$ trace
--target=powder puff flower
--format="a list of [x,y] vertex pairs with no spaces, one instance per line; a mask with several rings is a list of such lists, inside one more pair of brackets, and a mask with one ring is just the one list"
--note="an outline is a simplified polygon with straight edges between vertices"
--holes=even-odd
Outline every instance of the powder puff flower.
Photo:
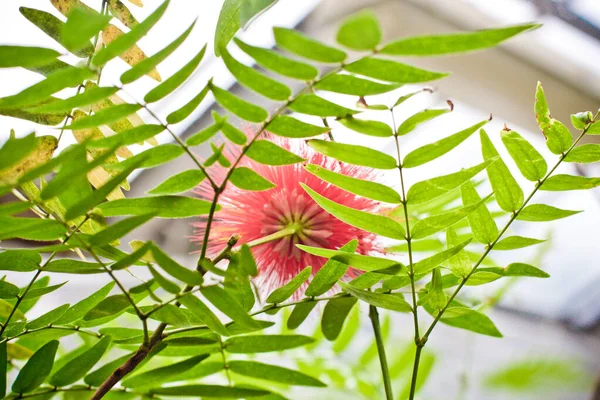
[[[368,254],[380,252],[375,235],[342,222],[319,207],[299,184],[304,183],[318,193],[342,205],[368,212],[376,212],[380,203],[350,193],[326,182],[308,172],[301,163],[283,166],[267,166],[244,157],[239,166],[248,167],[275,184],[274,188],[263,191],[247,191],[238,188],[229,183],[218,199],[222,209],[216,213],[212,223],[207,251],[208,256],[214,256],[223,249],[231,235],[235,234],[241,237],[239,244],[248,243],[285,230],[292,233],[253,247],[253,252],[259,270],[258,283],[265,290],[277,287],[291,279],[307,266],[312,266],[313,275],[321,268],[326,260],[304,252],[294,245],[302,244],[336,250],[353,239],[358,239],[357,253]],[[375,180],[377,174],[372,169],[341,163],[316,152],[302,141],[294,141],[277,137],[268,137],[275,143],[314,164],[332,171],[365,180]],[[194,192],[209,201],[215,194],[206,179]],[[194,224],[195,230],[191,240],[201,245],[205,230],[206,220]],[[215,164],[210,171],[217,183],[222,182],[227,170]],[[223,153],[232,160],[239,155],[239,149],[227,150]],[[357,273],[349,271],[350,276]]]

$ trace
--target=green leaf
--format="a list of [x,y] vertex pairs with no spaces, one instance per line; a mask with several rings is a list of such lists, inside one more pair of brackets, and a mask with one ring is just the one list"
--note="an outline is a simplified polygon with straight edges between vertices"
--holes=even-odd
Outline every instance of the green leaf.
[[544,271],[541,270],[531,265],[522,263],[512,263],[505,268],[504,272],[504,276],[523,276],[530,277],[547,278],[551,276]]
[[203,280],[202,275],[197,271],[188,269],[175,261],[162,251],[158,246],[154,245],[152,248],[152,253],[158,265],[166,272],[173,277],[189,285],[194,286],[202,284]]
[[150,250],[153,244],[152,242],[148,242],[144,243],[139,241],[133,241],[129,244],[135,251],[130,254],[123,253],[123,255],[116,258],[116,262],[110,266],[111,270],[118,270],[127,268],[133,264],[140,265],[145,265],[138,261],[141,259],[150,262],[155,262],[152,256],[148,253]]
[[314,79],[318,74],[318,70],[311,65],[288,58],[272,50],[249,45],[234,37],[235,42],[239,48],[255,60],[260,65],[265,68],[287,77],[308,81]]
[[330,171],[318,165],[313,164],[309,164],[304,167],[307,171],[325,181],[356,195],[379,201],[395,204],[401,203],[401,199],[398,193],[394,190],[385,185],[374,182],[351,177],[347,175]]
[[158,285],[166,291],[173,294],[178,294],[182,289],[175,283],[171,281],[164,277],[159,273],[150,265],[147,266],[152,276]]
[[572,135],[566,126],[562,123],[554,119],[551,119],[549,124],[545,125],[542,129],[547,140],[546,144],[550,151],[556,154],[562,154],[566,152],[570,147],[573,141]]
[[199,132],[191,136],[186,140],[186,144],[190,146],[195,146],[200,144],[212,138],[221,128],[220,124],[216,123],[211,125]]
[[411,37],[391,42],[384,46],[380,53],[393,55],[432,56],[475,51],[492,47],[522,32],[539,28],[542,25],[536,24],[523,24],[500,28],[482,30],[472,32]]
[[[102,215],[107,217],[129,215],[141,215],[153,213],[159,218],[186,218],[206,214],[209,212],[211,203],[204,200],[194,198],[179,196],[156,196],[152,197],[148,197],[128,199],[121,199],[101,204],[98,208],[102,211]],[[216,211],[220,210],[220,206],[217,204]]]
[[537,239],[518,236],[511,236],[503,239],[496,244],[493,248],[493,250],[510,250],[522,248],[538,244],[545,242],[545,240],[541,240]]
[[27,323],[26,328],[29,329],[36,329],[41,328],[45,326],[51,325],[53,323],[62,316],[66,312],[70,305],[68,304],[63,304],[35,319]]
[[363,97],[366,96],[387,93],[400,87],[402,85],[396,84],[385,84],[361,78],[347,74],[332,74],[324,77],[316,83],[314,87],[319,90],[350,95],[354,95]]
[[300,271],[293,279],[292,278],[289,282],[275,290],[267,297],[266,302],[275,304],[283,302],[293,295],[310,277],[313,269],[309,266]]
[[49,241],[63,238],[67,232],[67,228],[61,223],[55,220],[48,220],[37,218],[25,218],[5,216],[0,216],[0,240],[17,238],[27,240],[34,240]]
[[52,101],[27,109],[28,112],[35,113],[67,113],[76,108],[81,108],[86,106],[95,104],[104,99],[116,93],[119,89],[116,87],[91,87],[80,94],[64,99],[55,99]]
[[318,302],[303,302],[295,305],[291,313],[288,318],[287,325],[287,329],[294,330],[298,328],[306,319],[310,313],[316,306]]
[[144,100],[147,103],[153,103],[165,97],[171,93],[186,81],[188,78],[195,70],[202,60],[206,49],[206,44],[196,56],[180,69],[145,95]]
[[259,328],[258,322],[254,320],[238,302],[237,300],[232,297],[223,289],[217,286],[207,286],[200,289],[201,294],[218,309],[235,322],[245,327],[253,329],[255,328]]
[[7,381],[8,358],[7,349],[7,342],[5,341],[0,344],[0,395],[3,399],[6,393]]
[[[472,270],[472,263],[469,256],[464,249],[459,251],[455,255],[449,258],[447,264],[450,269],[455,276],[466,277]],[[446,237],[447,249],[450,250],[461,244],[455,230],[450,226],[446,231]]]
[[243,387],[210,385],[194,384],[196,385],[176,386],[153,389],[152,392],[155,395],[180,396],[200,398],[232,398],[236,399],[258,397],[262,397],[264,398],[271,393],[269,391],[261,389],[252,389]]
[[402,124],[398,127],[397,132],[399,136],[405,135],[411,132],[422,124],[442,115],[446,114],[452,111],[452,109],[427,109],[413,115],[405,120]]
[[438,310],[443,309],[446,304],[447,300],[447,296],[443,290],[443,285],[441,273],[439,268],[434,268],[432,271],[432,276],[428,293],[428,303],[433,309]]
[[322,117],[343,117],[357,113],[359,112],[339,105],[322,98],[314,94],[310,93],[311,94],[303,94],[294,99],[292,103],[289,104],[289,109],[296,112],[304,114]]
[[594,118],[593,113],[589,111],[585,112],[580,112],[575,114],[571,114],[571,122],[574,128],[580,130],[585,130],[586,127],[593,122]]
[[195,169],[187,170],[172,176],[148,192],[149,194],[164,195],[175,194],[188,191],[194,188],[204,180],[206,176],[202,171]]
[[495,161],[493,158],[475,166],[465,169],[458,172],[434,178],[416,183],[409,188],[407,195],[407,202],[411,204],[421,204],[427,202],[458,188],[468,181]]
[[258,276],[258,269],[257,265],[250,248],[247,244],[243,244],[241,247],[239,252],[240,256],[240,263],[243,269],[247,275],[252,276]]
[[82,118],[65,127],[65,129],[76,130],[91,128],[103,125],[106,125],[124,118],[135,113],[143,107],[138,104],[130,104],[126,103],[112,106],[101,110],[87,117]]
[[230,370],[236,373],[254,378],[268,380],[291,385],[306,386],[325,387],[326,385],[317,379],[297,371],[292,370],[275,365],[271,365],[253,361],[240,361],[237,360],[228,362]]
[[575,176],[563,174],[560,174],[549,177],[540,188],[540,190],[551,191],[583,190],[591,189],[600,186],[600,178],[594,177],[589,177]]
[[224,344],[224,349],[230,353],[260,353],[278,351],[294,348],[306,345],[314,342],[314,339],[310,337],[301,335],[268,335],[251,335],[229,338]]
[[212,116],[214,120],[216,125],[219,125],[221,130],[225,137],[235,144],[242,145],[246,143],[247,139],[246,135],[241,131],[234,126],[230,124],[226,121],[228,117],[221,117],[218,113],[213,111]]
[[59,325],[68,324],[77,321],[85,316],[88,312],[99,304],[111,291],[115,284],[114,282],[110,282],[97,291],[77,303],[68,309],[55,323]]
[[582,212],[583,211],[565,210],[561,209],[551,206],[543,204],[532,204],[525,207],[519,214],[515,219],[524,221],[539,222],[550,221],[568,217]]
[[397,166],[395,158],[389,155],[373,149],[363,146],[346,144],[316,139],[308,140],[308,145],[320,153],[340,161],[356,165],[364,166],[379,169],[395,169]]
[[568,162],[589,163],[594,163],[600,161],[600,144],[585,144],[571,150],[567,155],[564,160]]
[[431,81],[443,78],[449,74],[425,70],[405,64],[390,60],[373,57],[364,57],[343,67],[348,71],[372,78],[378,79],[383,81],[406,84],[409,83],[418,83]]
[[25,67],[37,67],[47,65],[61,55],[60,53],[52,49],[36,47],[28,47],[18,46],[2,45],[0,48],[0,68]]
[[22,108],[26,106],[36,105],[45,100],[51,95],[63,89],[78,85],[85,80],[93,77],[95,73],[85,68],[69,67],[57,71],[51,74],[45,79],[29,87],[14,95],[0,98],[0,108],[7,109]]
[[546,126],[550,124],[551,117],[544,91],[542,86],[539,80],[537,83],[534,110],[539,127],[543,130]]
[[68,259],[57,259],[59,260],[54,260],[47,264],[47,265],[44,269],[45,271],[59,273],[82,274],[87,274],[102,273],[106,271],[101,264],[93,262],[86,262],[78,260]]
[[354,297],[341,297],[329,300],[324,308],[321,323],[321,330],[326,339],[333,342],[339,335],[346,319],[351,310],[358,300]]
[[393,133],[391,127],[384,123],[379,121],[365,120],[357,119],[351,116],[343,118],[336,120],[347,128],[366,135],[378,137],[388,137],[393,136]]
[[506,393],[517,393],[527,396],[544,393],[555,393],[561,391],[569,391],[576,392],[584,390],[592,385],[593,379],[580,363],[574,362],[569,358],[563,358],[548,354],[543,356],[524,355],[520,360],[511,360],[510,364],[494,369],[483,379],[483,385],[490,390],[497,392],[502,391]]
[[89,46],[91,38],[106,27],[111,18],[110,16],[98,13],[87,7],[73,7],[69,13],[66,23],[62,26],[61,39],[62,44],[70,51],[73,52]]
[[286,86],[273,79],[268,77],[260,72],[237,61],[223,48],[221,51],[221,55],[227,68],[237,80],[240,83],[250,89],[272,100],[283,101],[289,99],[292,94],[291,90]]
[[0,280],[0,299],[11,299],[15,298],[19,295],[20,291],[20,289],[16,286],[10,283],[3,280]]
[[404,159],[402,165],[405,168],[410,168],[422,165],[439,157],[447,153],[452,150],[467,139],[476,131],[489,122],[489,120],[485,120],[466,129],[450,136],[435,142],[421,147],[407,154]]
[[42,384],[51,371],[54,363],[54,358],[59,345],[59,340],[51,340],[34,353],[20,371],[12,386],[12,391],[16,393],[27,393],[32,391]]
[[152,214],[148,214],[144,215],[136,216],[121,220],[109,226],[103,230],[95,234],[87,240],[92,246],[101,246],[112,242],[121,238],[128,233],[152,219],[155,216]]
[[277,115],[268,125],[268,131],[279,136],[290,138],[304,138],[316,136],[330,131],[330,128],[317,126],[303,122],[292,117],[284,115]]
[[[347,264],[331,259],[330,259],[320,268],[311,281],[305,293],[306,296],[318,296],[330,290],[345,274],[348,268]],[[352,240],[340,248],[339,251],[344,251],[352,254],[356,251],[358,244],[358,240]]]
[[99,148],[112,148],[118,146],[126,146],[139,143],[151,138],[163,131],[165,129],[163,125],[147,124],[148,125],[143,125],[120,132],[114,135],[95,140],[90,141],[85,144],[88,149]]
[[586,134],[591,135],[596,135],[600,134],[600,121],[596,121],[589,126],[587,132],[586,130]]
[[244,190],[255,191],[261,191],[268,190],[275,187],[276,185],[264,178],[254,171],[249,168],[245,167],[237,167],[233,172],[230,177],[230,182],[237,187]]
[[476,203],[467,206],[442,213],[425,218],[419,221],[411,228],[412,239],[421,239],[455,224],[463,219],[476,210],[487,201],[487,196],[486,198]]
[[336,38],[337,42],[353,50],[373,50],[381,42],[381,30],[375,14],[372,10],[364,10],[347,17],[339,29]]
[[377,271],[379,272],[398,266],[402,269],[403,265],[397,261],[388,259],[352,253],[342,250],[333,250],[297,244],[296,246],[307,253],[337,261],[345,264],[350,265],[354,268],[366,271]]
[[195,20],[181,35],[167,46],[152,56],[141,61],[136,64],[130,69],[121,75],[120,79],[123,84],[127,84],[135,81],[153,70],[158,64],[164,60],[174,51],[180,46],[189,35],[196,22]]
[[177,363],[154,369],[137,374],[134,376],[123,381],[122,385],[127,388],[152,387],[160,386],[164,382],[168,382],[199,364],[202,361],[208,357],[208,354],[203,354],[180,361]]
[[461,315],[449,317],[443,317],[439,320],[444,324],[459,328],[494,337],[502,337],[502,335],[493,322],[486,315],[474,310],[465,310]]
[[515,131],[507,130],[505,129],[501,134],[502,141],[521,172],[525,178],[531,181],[539,181],[546,175],[547,169],[547,163],[539,152],[525,139]]
[[101,339],[92,347],[83,353],[68,362],[54,373],[49,379],[49,383],[54,386],[65,386],[73,383],[84,377],[89,370],[99,361],[107,349],[112,339],[108,336]]
[[[125,180],[133,170],[137,168],[144,160],[140,159],[118,174],[114,176],[100,188],[89,195],[82,198],[73,205],[68,208],[65,217],[67,220],[71,220],[86,213],[88,211],[100,204],[100,208],[103,205],[110,205],[114,210],[115,203],[125,201],[126,203],[130,199],[121,199],[116,201],[108,202],[101,204],[100,203],[105,200],[107,196]],[[132,214],[135,215],[150,214],[151,209],[144,212],[138,212]],[[105,213],[104,215],[108,216],[109,214]]]
[[[468,220],[474,238],[481,243],[485,244],[489,244],[496,240],[499,232],[496,224],[486,205],[483,204],[467,216]],[[461,186],[461,192],[463,205],[466,206],[481,202],[481,198],[477,192],[473,183],[470,181]]]
[[215,55],[219,58],[221,48],[224,48],[234,36],[239,29],[248,23],[266,9],[276,2],[276,0],[263,0],[259,1],[237,0],[226,0],[223,5],[220,12],[215,33],[214,43]]
[[262,108],[243,100],[226,90],[220,88],[209,82],[210,89],[214,96],[217,103],[242,119],[251,122],[258,123],[262,122],[268,118],[268,112]]
[[142,22],[135,26],[127,33],[118,37],[96,53],[92,59],[92,64],[98,66],[102,66],[114,58],[122,54],[137,43],[142,37],[146,35],[149,31],[158,21],[161,18],[169,4],[169,0],[166,0]]
[[[12,304],[4,300],[0,300],[0,317],[4,320],[6,320],[11,313],[13,309],[14,308]],[[25,316],[21,310],[17,309],[16,310],[13,316],[14,320],[24,320]]]
[[268,140],[256,140],[251,144],[246,153],[247,156],[253,160],[266,165],[276,165],[274,166],[294,164],[306,160],[280,147],[274,143]]
[[186,119],[197,107],[202,101],[204,99],[210,88],[208,83],[198,94],[182,107],[175,111],[171,113],[167,116],[167,122],[170,124],[175,124],[180,122]]
[[101,385],[114,371],[125,363],[134,354],[127,354],[114,360],[93,371],[89,374],[85,376],[84,381],[86,384],[97,387]]
[[22,138],[9,138],[0,149],[0,170],[8,168],[19,162],[34,151],[36,147],[36,138],[34,132]]
[[178,300],[211,330],[223,336],[229,336],[230,334],[226,327],[221,323],[217,316],[199,299],[191,294],[186,294]]
[[448,249],[426,258],[419,261],[414,264],[413,268],[414,274],[424,274],[429,273],[432,269],[445,262],[452,257],[456,255],[468,245],[471,241],[471,238],[465,241]]
[[274,27],[273,30],[275,38],[276,44],[280,47],[290,52],[305,58],[316,61],[326,63],[339,63],[344,61],[347,57],[346,53],[340,50],[324,44],[309,37],[297,31],[290,29],[278,27]]
[[[508,212],[512,212],[520,208],[524,201],[523,191],[514,178],[506,165],[502,159],[498,159],[487,167],[487,173],[497,202],[501,209]],[[499,154],[490,140],[486,132],[482,129],[480,132],[480,136],[483,156],[486,161],[491,159],[500,158]]]
[[373,233],[387,237],[400,240],[405,239],[406,233],[403,226],[391,218],[354,209],[334,202],[319,194],[304,184],[300,183],[303,188],[320,207],[338,219],[348,224]]
[[30,289],[23,297],[23,300],[32,300],[54,291],[65,285],[68,282],[66,281],[59,284],[55,285],[48,286]]
[[347,292],[358,299],[376,307],[387,309],[400,312],[411,312],[412,308],[402,297],[394,294],[387,294],[361,290],[343,282],[339,282],[340,286]]

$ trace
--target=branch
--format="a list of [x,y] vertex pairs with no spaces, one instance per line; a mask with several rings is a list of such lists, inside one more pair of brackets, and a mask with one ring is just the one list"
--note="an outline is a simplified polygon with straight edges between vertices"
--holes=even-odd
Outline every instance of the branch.
[[544,183],[554,172],[562,162],[581,140],[585,135],[590,125],[588,125],[565,153],[561,155],[558,161],[551,170],[547,173],[545,177],[538,182],[533,190],[518,210],[515,211],[511,216],[509,220],[500,232],[497,237],[486,249],[474,266],[468,275],[464,277],[453,293],[449,298],[443,309],[441,309],[428,329],[422,339],[426,341],[432,331],[452,302],[471,276],[475,273],[477,269],[486,258],[490,252],[522,211]]

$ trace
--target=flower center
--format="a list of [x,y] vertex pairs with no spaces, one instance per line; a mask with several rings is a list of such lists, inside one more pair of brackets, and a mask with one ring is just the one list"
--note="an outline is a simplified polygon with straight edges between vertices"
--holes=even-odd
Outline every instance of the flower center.
[[330,219],[329,214],[323,210],[303,192],[299,194],[297,188],[290,192],[288,189],[283,189],[273,195],[268,203],[264,205],[264,217],[262,223],[263,227],[261,231],[265,238],[270,237],[269,241],[273,241],[275,250],[289,257],[300,258],[302,252],[294,245],[299,244],[321,247],[327,247],[327,240],[333,233],[329,230],[328,223]]

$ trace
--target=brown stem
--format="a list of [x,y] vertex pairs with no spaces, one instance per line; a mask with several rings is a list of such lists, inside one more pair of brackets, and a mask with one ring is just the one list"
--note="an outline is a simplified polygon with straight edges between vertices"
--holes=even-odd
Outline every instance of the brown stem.
[[144,361],[149,354],[163,339],[163,332],[166,327],[166,324],[161,324],[154,333],[150,339],[149,343],[146,345],[143,344],[127,361],[113,372],[102,384],[96,391],[90,400],[98,400],[103,398],[106,394],[110,392],[113,387],[127,375],[136,369],[141,362]]

